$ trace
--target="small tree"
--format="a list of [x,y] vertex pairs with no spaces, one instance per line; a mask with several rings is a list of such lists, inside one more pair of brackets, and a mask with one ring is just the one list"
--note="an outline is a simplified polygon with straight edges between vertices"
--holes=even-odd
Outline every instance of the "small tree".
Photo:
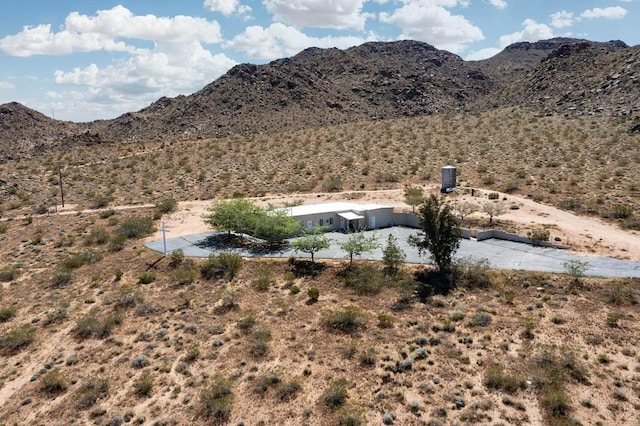
[[459,217],[461,222],[464,221],[464,218],[473,213],[478,211],[478,206],[474,203],[466,201],[464,202],[460,202],[456,201],[453,208],[455,214]]
[[504,207],[500,203],[496,202],[485,202],[482,206],[482,211],[489,216],[489,224],[493,224],[493,218],[501,215],[505,213]]
[[249,233],[253,230],[257,218],[263,210],[252,202],[243,198],[228,200],[219,200],[214,202],[208,209],[210,213],[202,217],[205,223],[222,231],[242,233]]
[[563,263],[563,266],[567,274],[568,274],[572,277],[574,286],[579,286],[581,278],[583,277],[586,271],[590,268],[590,264],[586,261],[582,261],[577,259],[572,259],[574,260],[567,261]]
[[314,227],[304,235],[295,239],[291,243],[291,247],[297,252],[307,253],[311,255],[311,261],[314,262],[314,257],[316,252],[329,248],[331,241],[324,233],[324,229],[321,227]]
[[410,236],[408,242],[412,245],[418,248],[420,256],[427,250],[438,267],[440,274],[449,274],[451,270],[452,259],[454,254],[460,246],[461,236],[461,231],[449,205],[444,199],[433,194],[426,199],[420,208],[420,224],[422,231],[416,235]]
[[271,244],[280,243],[287,238],[299,234],[302,225],[295,219],[289,215],[285,209],[273,209],[275,210],[265,211],[255,214],[254,219],[253,227],[251,231],[252,235],[258,238],[265,240]]
[[404,262],[406,258],[406,254],[403,251],[398,244],[397,238],[390,233],[387,239],[387,244],[383,250],[383,261],[390,272],[393,273],[397,272],[399,268]]
[[354,256],[360,256],[364,253],[369,253],[371,252],[380,246],[376,235],[375,234],[368,238],[362,230],[358,232],[350,235],[346,242],[339,244],[340,248],[348,253],[349,259],[350,259],[349,268],[351,268]]
[[415,208],[423,202],[424,196],[423,189],[419,187],[406,187],[404,191],[404,202],[412,207],[412,212],[415,213]]

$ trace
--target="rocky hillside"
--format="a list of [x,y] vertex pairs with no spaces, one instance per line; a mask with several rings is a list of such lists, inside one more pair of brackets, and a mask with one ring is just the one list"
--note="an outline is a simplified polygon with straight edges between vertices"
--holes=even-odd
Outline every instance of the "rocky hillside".
[[620,41],[601,43],[573,39],[560,38],[534,43],[516,43],[492,58],[482,61],[464,61],[458,56],[421,42],[409,41],[367,43],[347,50],[310,48],[293,57],[275,61],[265,65],[242,64],[235,67],[223,76],[192,95],[160,99],[141,111],[125,114],[115,119],[82,124],[55,121],[15,103],[0,106],[0,155],[4,159],[17,152],[33,151],[54,144],[89,144],[113,141],[128,141],[194,139],[222,135],[281,131],[343,123],[473,110],[481,111],[506,106],[519,106],[547,113],[569,113],[637,116],[640,97],[639,82],[639,47],[630,48]]

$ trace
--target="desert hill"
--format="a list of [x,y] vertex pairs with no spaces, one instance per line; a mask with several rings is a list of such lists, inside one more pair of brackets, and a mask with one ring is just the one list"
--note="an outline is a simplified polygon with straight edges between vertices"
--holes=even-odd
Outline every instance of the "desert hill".
[[374,42],[344,50],[310,48],[293,57],[274,61],[264,65],[242,64],[233,68],[223,76],[192,95],[160,99],[142,110],[125,114],[115,119],[78,124],[55,121],[18,104],[3,105],[0,117],[0,152],[4,157],[10,152],[22,151],[53,144],[88,144],[117,141],[183,140],[234,134],[267,133],[352,122],[415,116],[462,111],[481,111],[508,106],[519,106],[545,112],[605,113],[609,115],[637,116],[638,94],[638,47],[630,48],[622,42],[595,42],[573,39],[559,38],[535,43],[516,43],[492,58],[482,61],[464,61],[457,56],[424,43],[412,41]]

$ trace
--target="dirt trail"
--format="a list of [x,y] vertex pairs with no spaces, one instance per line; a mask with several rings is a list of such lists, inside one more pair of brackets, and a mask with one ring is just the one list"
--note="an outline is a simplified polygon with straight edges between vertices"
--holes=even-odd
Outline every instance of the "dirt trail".
[[[594,217],[580,216],[546,205],[538,203],[530,199],[507,194],[500,194],[501,202],[504,206],[504,213],[498,219],[512,223],[526,235],[526,228],[546,225],[551,231],[552,238],[559,237],[562,244],[569,245],[572,251],[582,254],[606,256],[635,261],[640,261],[640,233],[634,231],[628,232]],[[254,199],[257,203],[265,206],[269,204],[280,205],[287,203],[315,204],[339,201],[352,201],[358,203],[378,203],[400,208],[411,209],[404,202],[403,189],[374,191],[351,191],[336,193],[320,193],[285,195],[270,195]],[[171,238],[210,231],[210,227],[203,223],[202,217],[211,204],[211,200],[179,202],[177,211],[162,217],[169,232],[166,238]],[[459,200],[479,203],[486,202],[486,198],[472,197],[468,195],[460,195]],[[162,233],[158,232],[148,238],[147,241],[156,241],[162,238]],[[481,219],[487,216],[478,212],[473,215]],[[513,204],[519,205],[519,209],[515,210],[508,209]],[[425,192],[438,188],[425,186]]]

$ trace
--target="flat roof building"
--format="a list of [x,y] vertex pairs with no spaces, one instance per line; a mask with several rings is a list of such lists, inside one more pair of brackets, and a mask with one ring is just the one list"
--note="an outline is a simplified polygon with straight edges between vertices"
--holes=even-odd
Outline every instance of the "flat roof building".
[[302,223],[308,229],[314,226],[323,226],[330,230],[353,231],[357,231],[363,229],[375,229],[393,226],[393,207],[376,204],[364,204],[344,202],[335,202],[330,203],[307,205],[303,205],[287,208],[287,210],[291,216]]

